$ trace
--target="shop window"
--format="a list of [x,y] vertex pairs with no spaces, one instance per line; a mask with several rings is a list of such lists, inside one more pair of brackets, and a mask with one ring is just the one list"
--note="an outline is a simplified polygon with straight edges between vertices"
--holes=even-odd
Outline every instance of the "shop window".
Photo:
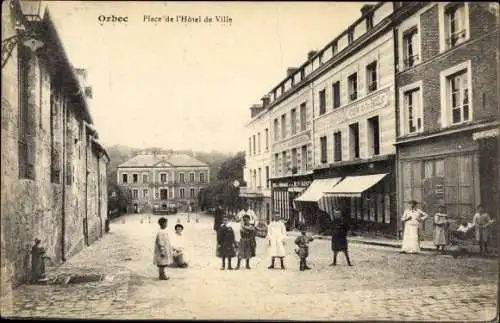
[[358,122],[353,124],[349,125],[349,137],[350,155],[351,159],[358,158],[360,157],[359,140],[359,126]]

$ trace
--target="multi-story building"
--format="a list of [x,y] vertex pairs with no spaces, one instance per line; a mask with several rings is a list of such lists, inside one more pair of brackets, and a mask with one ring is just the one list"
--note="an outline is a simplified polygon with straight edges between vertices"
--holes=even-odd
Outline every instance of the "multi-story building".
[[[420,207],[432,215],[439,204],[446,206],[448,214],[453,220],[471,222],[476,206],[481,203],[494,218],[498,217],[499,174],[498,153],[499,114],[498,105],[498,47],[499,31],[497,3],[477,2],[441,2],[437,3],[405,3],[397,9],[401,13],[395,33],[398,68],[396,72],[398,126],[397,131],[398,175],[398,209],[401,213],[408,201],[413,199],[421,203]],[[432,235],[432,221],[428,221],[423,229],[424,235]]]
[[100,144],[89,110],[90,99],[83,93],[88,92],[80,82],[77,73],[69,62],[48,10],[36,2],[3,1],[2,6],[2,74],[1,180],[1,259],[2,295],[10,291],[12,287],[29,279],[31,268],[30,248],[37,237],[55,263],[61,263],[103,235],[107,214],[106,166],[109,160],[105,150]]
[[244,175],[244,179],[247,185],[240,188],[240,196],[244,199],[246,204],[257,214],[258,221],[270,223],[271,217],[271,199],[270,178],[271,170],[270,155],[271,147],[269,121],[269,115],[265,106],[268,104],[268,98],[264,97],[261,105],[254,105],[250,108],[251,112],[251,120],[247,123],[246,127],[248,134],[248,147],[245,160]]
[[362,8],[360,17],[312,59],[324,59],[325,63],[315,72],[312,78],[314,93],[314,179],[335,179],[332,187],[322,189],[326,196],[321,199],[320,208],[331,214],[331,205],[336,205],[351,217],[355,229],[363,231],[380,232],[391,235],[396,234],[395,163],[395,135],[394,60],[394,46],[392,26],[390,18],[393,11],[393,5],[389,2],[383,2],[375,5],[367,5]]
[[198,200],[198,192],[209,184],[210,172],[208,165],[192,157],[182,154],[171,154],[167,155],[149,154],[139,154],[126,162],[118,166],[117,175],[117,182],[120,188],[130,190],[132,199],[131,206],[136,210],[151,210],[154,205],[163,206],[170,202],[183,209],[190,205],[196,207]]

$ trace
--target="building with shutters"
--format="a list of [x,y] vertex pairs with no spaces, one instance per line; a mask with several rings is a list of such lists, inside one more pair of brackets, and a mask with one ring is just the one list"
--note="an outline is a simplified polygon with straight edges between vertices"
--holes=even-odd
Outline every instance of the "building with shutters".
[[[498,137],[499,115],[498,86],[499,54],[498,47],[499,31],[498,4],[483,2],[441,2],[437,3],[405,3],[397,10],[402,13],[395,23],[397,63],[396,76],[397,126],[398,211],[402,212],[407,202],[413,199],[420,203],[419,207],[432,215],[440,204],[446,206],[448,214],[453,220],[471,222],[477,205],[482,203],[490,216],[497,219],[499,206],[498,202],[499,190]],[[431,219],[422,227],[424,236],[432,237],[433,224]]]
[[189,204],[196,208],[198,203],[198,195],[201,190],[209,184],[210,172],[208,165],[190,156],[183,154],[177,154],[173,153],[168,155],[154,154],[140,154],[119,165],[117,169],[117,182],[120,188],[129,192],[131,197],[131,209],[138,212],[143,211],[151,211],[154,206],[161,207],[166,207],[174,204],[177,209],[186,210]]

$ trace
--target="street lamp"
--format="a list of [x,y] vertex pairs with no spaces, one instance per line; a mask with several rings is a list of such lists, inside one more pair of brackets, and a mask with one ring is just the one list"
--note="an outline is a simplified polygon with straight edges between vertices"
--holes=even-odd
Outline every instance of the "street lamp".
[[33,52],[35,52],[39,49],[44,46],[44,42],[40,40],[36,31],[35,25],[42,21],[42,5],[41,1],[27,1],[11,0],[10,5],[12,13],[16,21],[14,27],[16,34],[7,38],[2,40],[2,68],[5,66],[12,53],[13,49],[15,48],[19,41]]

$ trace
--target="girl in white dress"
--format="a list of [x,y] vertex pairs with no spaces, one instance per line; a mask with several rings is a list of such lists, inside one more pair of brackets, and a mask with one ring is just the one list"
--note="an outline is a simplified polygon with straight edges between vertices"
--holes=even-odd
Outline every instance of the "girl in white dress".
[[421,222],[425,220],[428,216],[426,213],[416,207],[417,201],[410,201],[410,208],[405,211],[402,217],[402,220],[404,224],[404,231],[401,252],[404,253],[420,253],[419,232],[419,227]]
[[267,268],[272,269],[274,268],[275,259],[279,257],[281,264],[281,269],[285,269],[284,263],[285,251],[286,228],[284,223],[280,219],[279,215],[276,214],[274,219],[269,225],[266,239],[268,240],[269,245],[268,249],[268,253],[271,258],[271,265]]

